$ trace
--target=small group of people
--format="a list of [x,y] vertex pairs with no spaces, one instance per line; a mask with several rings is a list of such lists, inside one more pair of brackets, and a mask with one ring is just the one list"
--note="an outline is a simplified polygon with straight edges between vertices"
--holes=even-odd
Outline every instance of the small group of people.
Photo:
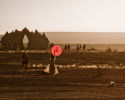
[[69,45],[65,45],[64,50],[70,50],[70,45],[68,44]]
[[27,49],[23,46],[24,47],[19,47],[18,44],[18,42],[13,44],[7,43],[9,44],[4,43],[3,46],[2,44],[0,50],[5,51],[6,49],[7,52],[13,50],[15,50],[16,53],[16,50],[22,50]]
[[[58,71],[54,64],[55,62],[56,56],[55,56],[51,53],[50,55],[47,51],[47,53],[50,58],[50,62],[49,67],[48,65],[44,71],[45,72],[53,75],[58,73]],[[20,72],[22,72],[22,68],[25,67],[25,72],[26,70],[29,58],[28,54],[25,52],[23,52],[22,57],[22,66]],[[54,45],[52,42],[50,45],[51,49]]]
[[79,45],[78,43],[77,46],[76,50],[83,50],[81,49],[85,50],[86,49],[86,45],[84,44],[80,45],[82,44]]

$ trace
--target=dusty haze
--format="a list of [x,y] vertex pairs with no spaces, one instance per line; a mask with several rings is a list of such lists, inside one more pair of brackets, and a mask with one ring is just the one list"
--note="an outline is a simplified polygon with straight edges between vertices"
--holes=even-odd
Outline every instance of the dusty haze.
[[125,42],[125,32],[45,32],[46,36],[49,38],[50,42],[63,44],[67,43],[74,44],[80,43],[91,44],[124,44]]

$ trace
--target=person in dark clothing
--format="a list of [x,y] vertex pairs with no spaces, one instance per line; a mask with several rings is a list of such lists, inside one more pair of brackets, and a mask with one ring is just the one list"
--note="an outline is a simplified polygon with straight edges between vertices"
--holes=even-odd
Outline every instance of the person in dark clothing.
[[16,53],[17,48],[17,44],[16,42],[13,46],[13,51],[14,49]]
[[83,48],[84,51],[86,49],[86,45],[84,43]]
[[75,49],[79,50],[79,45],[77,43],[77,48]]
[[67,45],[65,45],[64,49],[67,50]]
[[26,70],[29,58],[28,54],[25,52],[23,52],[22,57],[22,66],[20,72],[22,72],[22,69],[25,65],[25,72]]
[[68,43],[68,50],[70,50],[70,45]]

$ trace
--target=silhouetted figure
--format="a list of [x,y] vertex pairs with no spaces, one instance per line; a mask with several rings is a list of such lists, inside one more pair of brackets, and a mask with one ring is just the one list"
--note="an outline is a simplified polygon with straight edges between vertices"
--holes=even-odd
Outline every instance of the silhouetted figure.
[[25,72],[26,70],[29,58],[28,54],[25,52],[23,52],[22,57],[22,67],[20,71],[21,73],[22,71],[22,69],[25,65]]
[[70,45],[68,43],[68,50],[70,50]]
[[81,51],[81,44],[79,48]]
[[6,43],[4,43],[3,47],[3,51],[7,49]]
[[16,52],[17,48],[17,44],[16,42],[13,46],[13,50],[15,50]]
[[79,50],[79,44],[77,44],[77,48],[75,49]]
[[9,42],[8,47],[8,49],[11,49],[11,46]]
[[6,52],[9,52],[10,48],[9,50],[9,45],[8,47],[7,45]]
[[84,51],[86,49],[86,45],[84,43],[83,48]]
[[4,47],[6,47],[6,43],[4,43]]
[[[51,52],[51,55],[49,55],[50,59],[50,65],[46,67],[47,68],[43,71],[50,74],[57,74],[58,72],[58,71],[54,64],[55,62],[56,56],[54,56]],[[51,48],[55,45],[53,43],[50,44]]]
[[64,49],[67,50],[67,45],[65,45]]
[[52,42],[50,45],[51,49],[54,45]]

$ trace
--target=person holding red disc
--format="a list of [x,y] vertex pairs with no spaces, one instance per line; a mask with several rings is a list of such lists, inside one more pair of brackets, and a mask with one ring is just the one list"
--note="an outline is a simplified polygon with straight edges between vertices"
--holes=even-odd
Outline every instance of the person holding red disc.
[[[50,57],[50,65],[46,67],[46,69],[43,71],[50,74],[56,74],[59,73],[56,66],[54,64],[56,59],[56,56],[58,56],[62,53],[59,52],[59,49],[58,48],[60,48],[59,46],[56,45],[55,47],[53,43],[50,44],[50,47],[51,47],[51,55],[48,56]],[[60,54],[59,53],[60,53]]]

